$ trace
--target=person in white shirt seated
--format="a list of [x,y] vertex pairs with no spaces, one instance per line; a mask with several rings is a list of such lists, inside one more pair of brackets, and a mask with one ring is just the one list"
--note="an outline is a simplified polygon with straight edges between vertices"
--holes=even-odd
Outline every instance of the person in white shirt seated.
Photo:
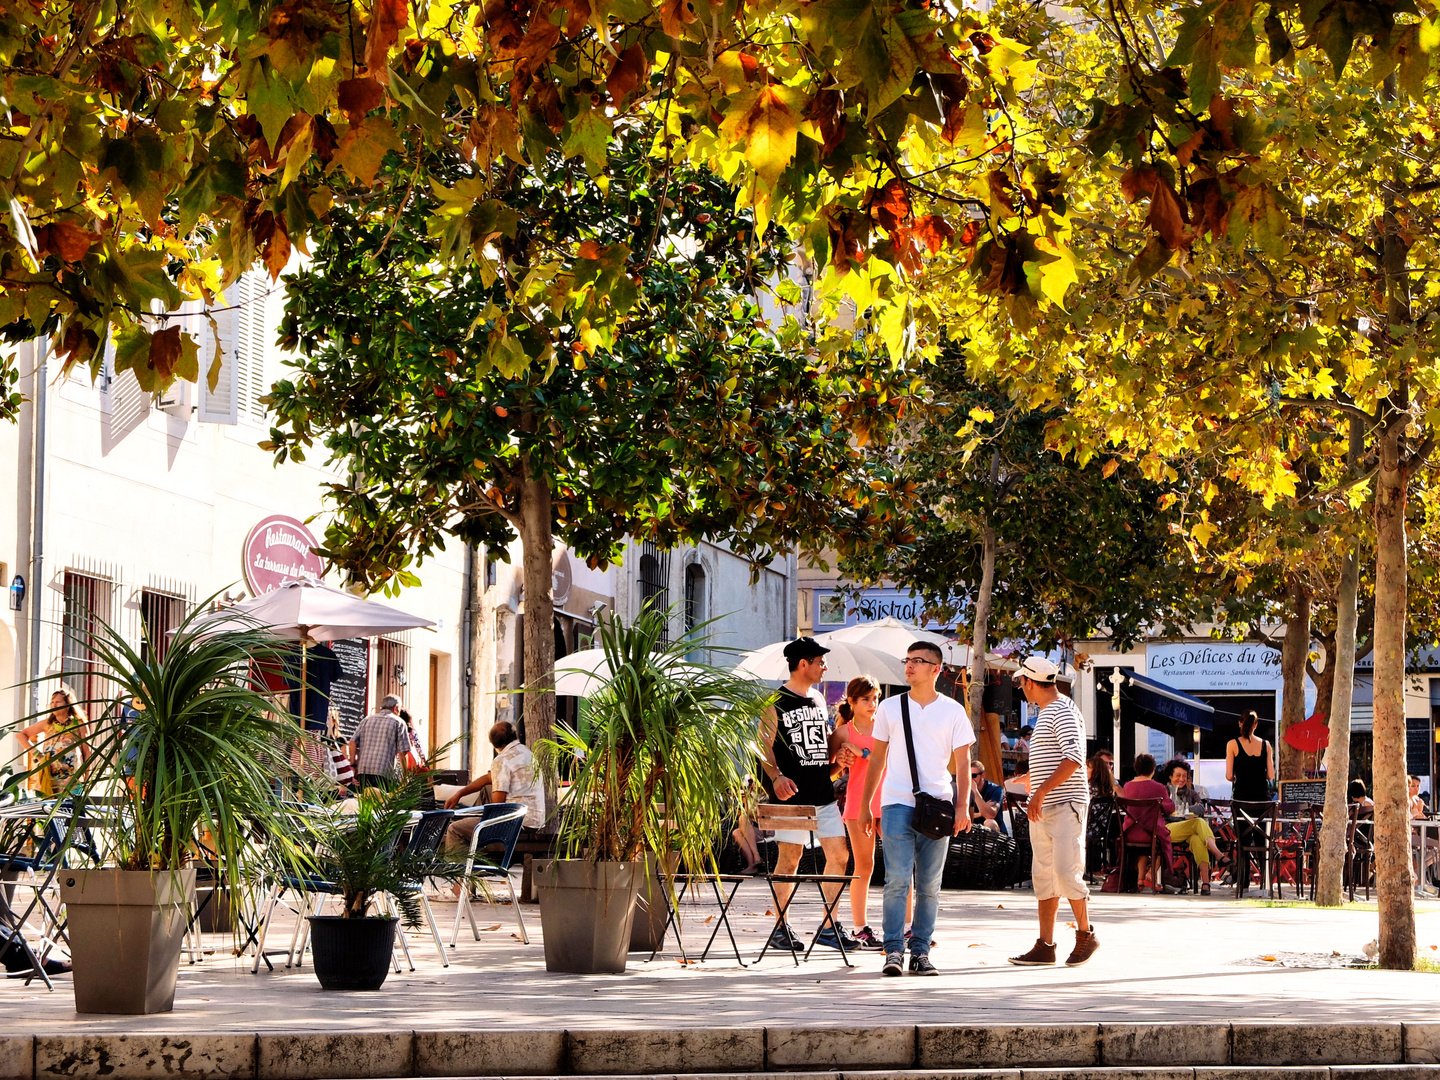
[[[543,826],[545,819],[545,794],[542,780],[535,775],[533,754],[519,739],[514,725],[508,721],[498,721],[490,730],[488,738],[496,752],[489,772],[476,778],[446,800],[445,807],[450,810],[458,807],[463,798],[488,786],[490,790],[489,803],[520,802],[527,807],[524,824],[527,829],[537,829]],[[458,819],[449,826],[444,839],[444,850],[449,853],[462,854],[468,851],[471,838],[481,823],[481,818],[477,815]]]

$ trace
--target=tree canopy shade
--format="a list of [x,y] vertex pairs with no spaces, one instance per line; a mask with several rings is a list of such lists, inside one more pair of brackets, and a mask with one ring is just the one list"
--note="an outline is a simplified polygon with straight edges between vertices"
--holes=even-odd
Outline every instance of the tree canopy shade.
[[[908,390],[887,360],[874,368],[855,350],[818,351],[794,317],[776,334],[755,303],[761,289],[788,269],[755,240],[753,216],[735,209],[733,192],[713,174],[648,159],[644,131],[617,132],[602,179],[555,153],[544,177],[509,168],[509,187],[496,187],[498,275],[447,266],[438,256],[447,236],[428,236],[441,196],[391,183],[359,213],[338,206],[310,267],[291,278],[282,334],[299,370],[274,388],[272,446],[281,460],[319,441],[351,477],[329,491],[336,512],[320,553],[367,585],[410,583],[413,563],[454,536],[500,549],[518,534],[525,552],[526,677],[547,676],[553,664],[550,559],[555,535],[594,565],[614,560],[627,534],[670,545],[709,536],[760,562],[782,547],[876,528],[893,495],[852,441],[844,417],[855,405]],[[548,694],[525,698],[528,737],[545,737],[554,702]],[[470,166],[453,157],[427,163],[431,174],[460,186]],[[885,413],[866,421],[883,432]]]
[[[49,333],[68,367],[99,364],[106,333],[117,334],[116,366],[134,370],[146,389],[215,371],[218,352],[150,316],[192,298],[213,306],[220,288],[258,259],[276,275],[337,208],[365,195],[390,159],[411,186],[429,188],[429,151],[457,146],[479,167],[470,182],[430,209],[451,231],[446,256],[485,265],[495,211],[489,164],[498,158],[540,177],[555,153],[602,173],[613,128],[645,115],[662,125],[655,148],[664,159],[710,164],[754,211],[761,235],[768,221],[799,227],[791,234],[866,307],[891,295],[897,277],[956,232],[942,214],[914,215],[904,179],[914,157],[946,139],[971,148],[956,171],[981,176],[1014,153],[1003,105],[1029,84],[1033,67],[1022,46],[988,33],[986,16],[903,0],[788,0],[752,6],[733,0],[420,0],[287,0],[242,5],[234,0],[144,0],[118,5],[99,0],[39,0],[6,7],[0,19],[0,77],[8,129],[0,144],[0,185],[9,210],[0,233],[0,326],[9,342]],[[13,413],[13,367],[0,364],[0,413]],[[898,343],[904,304],[885,326]]]

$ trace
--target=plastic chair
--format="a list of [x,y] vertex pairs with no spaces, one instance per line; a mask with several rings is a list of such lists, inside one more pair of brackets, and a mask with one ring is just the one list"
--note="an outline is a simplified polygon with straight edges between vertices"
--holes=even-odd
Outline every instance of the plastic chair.
[[[478,875],[486,881],[502,881],[506,884],[510,903],[515,915],[522,942],[528,944],[528,935],[510,873],[515,850],[528,808],[521,803],[493,803],[454,812],[454,820],[480,817],[481,823],[472,834],[466,861],[466,873]],[[462,890],[450,944],[452,948],[456,946],[462,919],[468,918],[476,941],[480,940],[468,886]],[[491,865],[476,865],[477,852],[485,848],[498,846],[501,850],[491,857]],[[486,899],[493,907],[495,901],[487,892]]]

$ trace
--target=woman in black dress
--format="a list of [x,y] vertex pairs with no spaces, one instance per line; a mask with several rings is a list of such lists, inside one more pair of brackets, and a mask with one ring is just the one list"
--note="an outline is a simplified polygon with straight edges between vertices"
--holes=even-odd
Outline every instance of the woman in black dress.
[[1269,782],[1274,780],[1275,771],[1270,746],[1255,734],[1258,723],[1258,715],[1253,710],[1240,722],[1240,736],[1227,744],[1226,777],[1232,784],[1232,800],[1244,802],[1271,802]]

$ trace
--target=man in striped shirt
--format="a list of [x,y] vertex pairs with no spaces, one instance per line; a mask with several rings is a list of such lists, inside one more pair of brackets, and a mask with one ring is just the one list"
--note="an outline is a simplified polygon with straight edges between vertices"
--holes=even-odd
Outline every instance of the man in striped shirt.
[[1076,943],[1066,962],[1067,966],[1083,965],[1099,947],[1088,919],[1088,888],[1085,882],[1085,837],[1089,795],[1085,771],[1085,738],[1083,718],[1072,700],[1061,694],[1055,684],[1059,669],[1042,655],[1028,657],[1014,675],[1028,703],[1041,709],[1029,742],[1030,795],[1027,806],[1032,846],[1032,881],[1039,908],[1040,936],[1029,952],[1010,959],[1010,963],[1027,967],[1056,963],[1054,928],[1061,896],[1069,902],[1077,928]]

